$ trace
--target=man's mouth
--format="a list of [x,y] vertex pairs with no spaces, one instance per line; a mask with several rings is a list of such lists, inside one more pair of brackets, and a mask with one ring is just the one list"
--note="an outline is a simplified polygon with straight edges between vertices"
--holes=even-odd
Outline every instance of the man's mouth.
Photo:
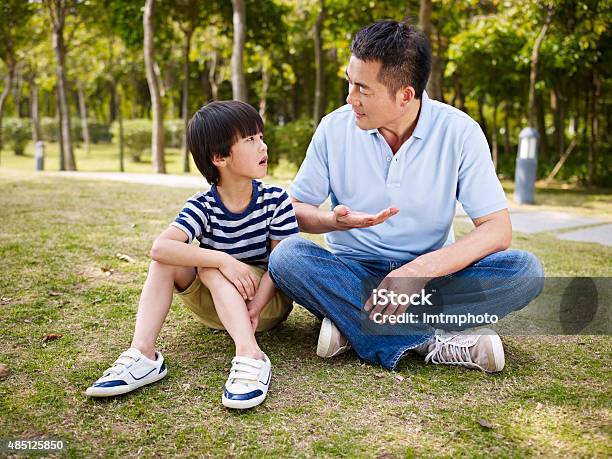
[[360,113],[354,110],[353,111],[357,119],[363,118],[365,115],[364,113]]

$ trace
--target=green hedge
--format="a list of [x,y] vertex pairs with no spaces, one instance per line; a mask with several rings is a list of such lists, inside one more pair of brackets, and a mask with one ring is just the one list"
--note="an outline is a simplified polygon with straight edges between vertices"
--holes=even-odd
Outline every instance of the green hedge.
[[[110,131],[109,126],[96,120],[88,119],[88,124],[91,143],[110,143],[112,138]],[[59,139],[59,132],[57,118],[43,117],[40,122],[41,124],[41,135],[43,140],[46,141],[57,142]],[[81,142],[84,140],[82,135],[81,122],[80,118],[73,117],[71,120],[71,136],[74,142]]]
[[[152,132],[152,120],[146,119],[132,119],[123,121],[124,135],[124,144],[126,149],[134,161],[140,161],[140,157],[150,153]],[[172,119],[164,121],[164,141],[166,147],[180,148],[182,145],[182,138],[184,131],[183,119]],[[111,132],[114,142],[118,144],[118,123],[114,122],[111,127]]]
[[286,124],[282,126],[276,125],[266,125],[264,136],[265,141],[268,146],[269,162],[272,165],[277,165],[280,158],[284,158],[294,165],[299,166],[303,161],[305,154],[314,132],[314,127],[311,119],[306,118],[302,118]]
[[3,120],[2,131],[3,140],[4,144],[12,148],[16,155],[23,155],[26,145],[32,138],[30,118],[7,118]]

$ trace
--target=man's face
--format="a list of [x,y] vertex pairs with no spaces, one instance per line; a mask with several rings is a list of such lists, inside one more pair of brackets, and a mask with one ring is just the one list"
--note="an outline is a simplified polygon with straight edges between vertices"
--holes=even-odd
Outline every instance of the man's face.
[[349,92],[346,101],[352,106],[357,126],[364,130],[385,127],[402,115],[401,104],[401,97],[398,92],[392,99],[386,86],[377,79],[381,66],[380,61],[373,61],[365,62],[352,55],[345,73],[349,86]]

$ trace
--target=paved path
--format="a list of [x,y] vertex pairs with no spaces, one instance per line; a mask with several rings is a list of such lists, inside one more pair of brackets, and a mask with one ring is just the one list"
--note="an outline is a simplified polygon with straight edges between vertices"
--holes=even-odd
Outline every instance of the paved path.
[[[612,246],[612,223],[608,219],[580,216],[554,211],[534,211],[514,208],[510,205],[510,213],[514,231],[524,233],[555,232],[559,239],[565,240],[597,243],[608,246]],[[45,175],[67,177],[91,180],[107,180],[161,186],[188,188],[195,191],[208,189],[209,185],[202,177],[186,175],[154,174],[90,172],[44,172]],[[466,220],[467,216],[458,203],[457,208],[457,218]]]

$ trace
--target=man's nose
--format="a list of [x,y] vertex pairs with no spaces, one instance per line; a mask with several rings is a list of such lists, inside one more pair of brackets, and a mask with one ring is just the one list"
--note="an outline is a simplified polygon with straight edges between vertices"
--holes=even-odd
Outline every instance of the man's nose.
[[356,106],[354,105],[359,105],[359,101],[357,97],[356,96],[355,90],[356,86],[354,85],[349,85],[349,90],[348,94],[346,98],[346,102],[351,105]]

